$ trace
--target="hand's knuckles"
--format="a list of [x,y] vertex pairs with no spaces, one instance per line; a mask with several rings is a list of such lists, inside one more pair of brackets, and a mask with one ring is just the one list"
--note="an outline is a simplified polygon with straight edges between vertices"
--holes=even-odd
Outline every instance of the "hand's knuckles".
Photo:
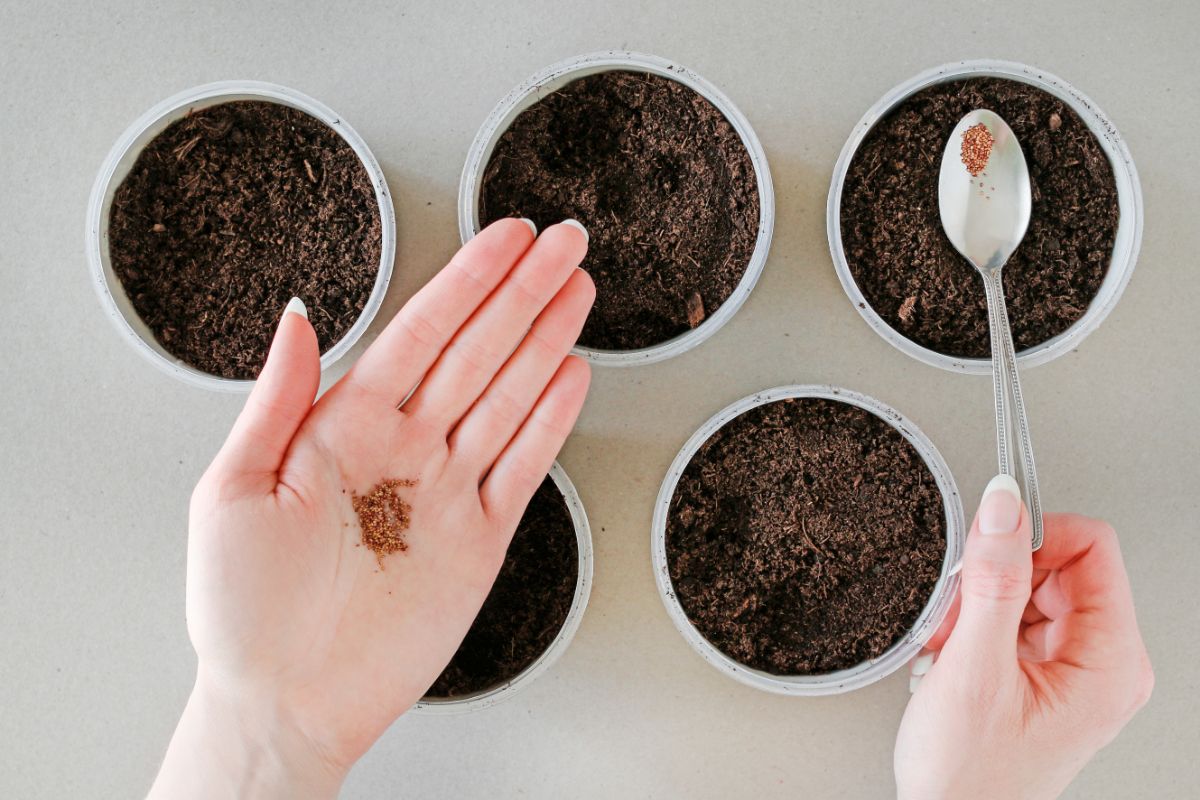
[[556,343],[558,336],[556,336],[557,331],[551,329],[548,324],[542,324],[531,329],[522,346],[531,350],[530,355],[536,360],[542,362],[559,362],[565,353],[566,348]]
[[1109,551],[1119,551],[1119,540],[1118,535],[1114,527],[1106,520],[1089,518],[1088,523],[1091,528],[1096,546]]
[[513,301],[519,306],[528,310],[540,311],[547,304],[549,297],[546,287],[547,286],[548,270],[538,270],[536,277],[531,277],[519,271],[511,277],[508,284],[511,291]]
[[508,430],[520,425],[529,413],[529,403],[516,396],[509,390],[499,385],[496,385],[487,390],[483,398],[488,414],[492,419],[505,425]]
[[474,372],[481,372],[488,371],[502,356],[493,348],[480,342],[469,336],[463,336],[455,339],[450,346],[450,351],[457,360],[467,369]]
[[[461,249],[450,261],[448,267],[454,280],[465,286],[459,287],[460,291],[487,290],[488,284],[474,267],[474,261],[462,257]],[[493,263],[500,260],[503,256],[499,248],[488,246],[481,242],[482,248],[486,251],[479,255],[481,263]]]
[[523,456],[513,456],[501,468],[510,473],[510,485],[515,485],[521,488],[512,493],[520,497],[523,493],[521,489],[531,486],[530,491],[538,486],[545,477],[545,471],[536,467],[529,459]]
[[1029,566],[997,559],[975,558],[965,563],[962,572],[962,591],[964,595],[984,600],[1008,602],[1027,601],[1031,591],[1031,578]]
[[438,349],[445,340],[442,330],[421,312],[411,308],[402,311],[396,320],[407,336],[419,349]]
[[532,414],[529,421],[540,429],[549,439],[561,442],[571,433],[571,427],[560,415],[546,412]]

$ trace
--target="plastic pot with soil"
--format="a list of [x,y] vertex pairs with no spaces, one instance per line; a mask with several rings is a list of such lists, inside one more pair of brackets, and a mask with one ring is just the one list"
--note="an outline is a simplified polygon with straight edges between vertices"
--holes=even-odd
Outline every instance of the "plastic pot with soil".
[[762,690],[791,695],[819,695],[846,692],[880,680],[913,657],[941,623],[955,594],[965,533],[960,498],[946,463],[928,439],[897,411],[869,397],[833,386],[782,386],[743,399],[716,414],[690,438],[672,463],[655,503],[652,534],[652,558],[660,594],[677,629],[706,661],[736,680]]
[[575,351],[597,364],[616,365],[651,363],[685,352],[711,336],[734,315],[751,291],[765,263],[773,229],[774,197],[765,155],[747,120],[717,88],[683,66],[654,56],[612,51],[574,58],[549,67],[520,85],[497,105],[479,131],[469,153],[459,190],[459,227],[464,243],[493,220],[509,216],[528,217],[541,228],[568,218],[580,221],[590,233],[589,253],[582,264],[597,284],[597,299]]
[[134,123],[115,144],[98,175],[89,203],[86,246],[95,287],[105,310],[125,339],[155,366],[192,385],[226,391],[248,391],[264,360],[280,315],[291,296],[302,298],[317,334],[323,369],[347,352],[362,335],[382,303],[390,278],[395,247],[395,217],[382,171],[362,139],[339,115],[312,99],[285,87],[256,82],[223,82],[197,87],[165,100]]
[[576,490],[557,462],[530,502],[515,533],[495,583],[457,653],[414,709],[429,713],[454,713],[480,710],[512,697],[551,667],[567,649],[579,626],[589,598],[593,569],[592,541],[587,518]]
[[1130,277],[1141,245],[1142,201],[1139,181],[1129,152],[1118,131],[1093,102],[1064,81],[1044,71],[1010,61],[963,61],[929,70],[895,87],[869,110],[855,128],[836,163],[828,201],[827,226],[832,258],[846,293],[863,318],[892,345],[919,360],[947,369],[980,374],[991,371],[985,292],[977,272],[953,249],[940,224],[937,189],[941,153],[959,118],[975,108],[988,108],[1003,117],[1017,136],[1030,169],[1033,202],[1028,232],[1004,269],[1005,294],[1019,361],[1023,367],[1043,363],[1074,349],[1113,309]]

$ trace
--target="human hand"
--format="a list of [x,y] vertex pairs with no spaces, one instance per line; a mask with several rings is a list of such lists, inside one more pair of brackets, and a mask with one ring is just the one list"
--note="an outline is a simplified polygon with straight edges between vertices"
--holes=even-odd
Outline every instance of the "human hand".
[[[553,225],[538,238],[518,219],[495,222],[462,248],[446,268],[408,302],[348,373],[314,405],[320,378],[318,340],[304,313],[284,313],[265,366],[223,448],[199,483],[191,501],[187,579],[187,626],[199,659],[197,683],[153,792],[168,796],[328,796],[335,793],[347,771],[394,719],[420,698],[455,652],[490,590],[518,522],[576,420],[588,388],[587,363],[569,354],[593,301],[595,286],[579,265],[586,251],[586,234],[571,225]],[[380,558],[362,543],[352,499],[388,479],[415,482],[398,493],[411,507],[405,550]]]
[[1130,588],[1114,530],[1104,522],[1074,515],[1046,515],[1044,546],[1031,554],[1030,521],[1012,477],[1001,476],[989,483],[966,545],[959,599],[946,622],[913,665],[915,691],[904,716],[897,739],[894,764],[899,798],[1055,798],[1099,749],[1108,744],[1150,697],[1155,679],[1138,630]]

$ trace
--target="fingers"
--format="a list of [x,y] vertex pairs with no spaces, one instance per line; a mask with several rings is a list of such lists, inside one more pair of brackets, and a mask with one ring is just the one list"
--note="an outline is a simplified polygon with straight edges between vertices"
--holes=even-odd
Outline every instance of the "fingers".
[[428,426],[450,430],[476,401],[511,354],[536,318],[572,275],[586,253],[586,236],[577,227],[559,224],[551,227],[542,234],[504,281],[457,333],[403,409],[406,414],[420,417]]
[[241,476],[258,476],[262,478],[264,488],[271,489],[293,437],[312,407],[320,382],[320,356],[316,334],[308,320],[304,304],[295,297],[287,306],[274,337],[266,362],[248,399],[216,461],[221,468]]
[[[1063,590],[1060,581],[1060,572],[1054,571],[1047,574],[1046,578],[1039,585],[1035,587],[1032,593],[1030,606],[1035,613],[1046,619],[1058,619],[1072,610],[1072,605]],[[1035,619],[1026,621],[1038,621]]]
[[1034,563],[1038,568],[1057,571],[1057,585],[1063,606],[1076,610],[1097,610],[1120,615],[1132,620],[1132,594],[1115,530],[1103,521],[1072,514],[1048,514],[1044,521],[1049,540],[1034,556]]
[[1028,514],[1024,512],[1016,482],[1009,476],[1002,475],[992,480],[985,491],[968,540],[963,561],[960,614],[942,653],[943,658],[949,657],[970,662],[968,669],[981,671],[1016,667],[1018,635],[1022,617],[1030,597],[1032,573],[1031,535]]
[[506,277],[535,239],[531,222],[515,219],[504,219],[493,223],[462,247],[449,263],[402,308],[347,375],[347,384],[363,387],[371,394],[383,396],[390,404],[397,405],[422,378],[458,330]]
[[595,297],[595,286],[585,271],[578,268],[536,321],[529,333],[474,406],[461,421],[450,438],[451,450],[476,466],[481,478],[525,420],[578,337]]
[[480,490],[483,507],[490,517],[501,522],[505,530],[514,529],[530,498],[545,477],[573,426],[583,405],[590,379],[590,371],[586,362],[576,356],[568,356],[563,362],[521,428],[496,461]]
[[1043,620],[1027,625],[1022,628],[1018,645],[1018,654],[1021,660],[1039,662],[1054,659],[1054,646],[1052,640],[1056,631],[1052,620]]
[[1035,601],[1048,617],[1062,624],[1064,632],[1059,643],[1059,656],[1078,664],[1096,668],[1119,667],[1145,657],[1137,624],[1131,589],[1116,534],[1106,522],[1076,515],[1052,514],[1046,516],[1046,541],[1034,558],[1036,566],[1053,571],[1035,594]]

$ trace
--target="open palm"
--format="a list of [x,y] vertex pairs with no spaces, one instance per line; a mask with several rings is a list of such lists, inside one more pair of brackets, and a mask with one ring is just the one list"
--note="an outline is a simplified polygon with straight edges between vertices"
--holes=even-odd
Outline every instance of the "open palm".
[[[317,338],[303,313],[285,313],[261,376],[225,445],[196,489],[191,505],[187,597],[189,631],[198,654],[202,679],[240,697],[269,697],[320,756],[341,767],[355,762],[390,722],[422,696],[458,647],[489,591],[523,511],[574,424],[587,390],[589,372],[586,363],[569,355],[595,296],[591,280],[578,266],[587,248],[582,229],[556,224],[537,238],[523,221],[504,219],[482,232],[403,308],[352,369],[314,405],[320,377]],[[390,479],[414,482],[397,491],[412,507],[405,551],[382,557],[364,545],[351,499]]]

